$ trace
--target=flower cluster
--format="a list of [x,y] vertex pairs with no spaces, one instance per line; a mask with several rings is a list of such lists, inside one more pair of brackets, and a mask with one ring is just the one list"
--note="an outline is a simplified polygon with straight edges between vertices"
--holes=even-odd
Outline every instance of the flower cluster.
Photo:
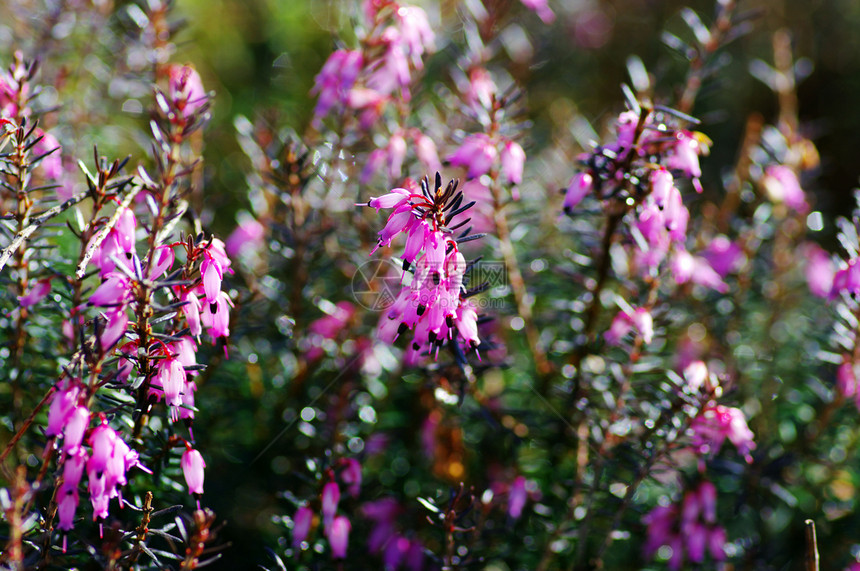
[[593,193],[600,200],[616,199],[628,201],[634,208],[635,221],[630,225],[636,264],[646,272],[654,272],[672,254],[670,268],[678,285],[690,282],[716,289],[724,289],[724,283],[706,258],[690,255],[685,246],[690,215],[676,182],[679,177],[690,179],[694,188],[701,193],[699,156],[708,152],[710,143],[703,134],[672,126],[678,119],[668,110],[654,111],[642,108],[638,112],[629,110],[622,113],[615,123],[615,140],[579,158],[587,169],[573,176],[566,191],[563,208],[570,215],[582,200]]
[[458,240],[463,240],[468,231],[455,239],[453,232],[468,223],[468,219],[452,225],[453,218],[471,207],[472,203],[463,205],[463,194],[457,191],[458,181],[452,181],[443,188],[441,176],[437,173],[433,191],[427,178],[421,182],[421,193],[398,187],[387,194],[370,200],[366,205],[378,209],[391,207],[392,211],[384,228],[379,232],[377,248],[389,245],[397,234],[404,233],[407,237],[402,259],[405,271],[414,265],[411,283],[403,288],[390,308],[385,311],[379,326],[379,338],[390,343],[407,330],[413,331],[413,339],[407,360],[412,362],[422,353],[437,351],[445,342],[456,338],[465,344],[466,349],[478,347],[477,311],[469,300],[469,294],[464,285],[467,263],[458,246]]
[[693,563],[703,563],[707,551],[715,561],[725,560],[726,533],[724,528],[716,524],[716,505],[717,491],[714,485],[707,481],[702,481],[697,488],[686,492],[681,502],[667,506],[659,506],[655,508],[643,518],[643,522],[648,526],[646,543],[644,549],[646,557],[653,557],[661,547],[668,546],[670,550],[669,561],[669,568],[675,570],[683,568],[685,558]]
[[[341,489],[338,481],[347,487],[348,494],[356,498],[360,491],[362,478],[360,464],[354,458],[344,458],[339,461],[337,466],[326,471],[327,482],[323,485],[319,503],[323,526],[323,532],[330,545],[332,557],[336,559],[342,559],[346,557],[350,533],[352,525],[348,517],[337,513],[341,497]],[[298,508],[293,518],[293,549],[302,550],[307,547],[306,543],[314,525],[314,511],[308,503]]]
[[422,543],[418,540],[407,537],[397,530],[396,520],[402,510],[397,501],[392,498],[384,498],[379,500],[364,503],[361,508],[362,513],[365,517],[373,522],[368,541],[368,551],[372,554],[381,555],[385,569],[397,570],[401,568],[411,571],[419,571],[424,568],[424,549]]
[[364,29],[369,31],[360,38],[361,50],[341,49],[333,52],[316,78],[312,94],[319,95],[313,121],[319,126],[323,118],[335,107],[359,111],[361,124],[365,129],[375,123],[389,103],[398,99],[409,101],[413,70],[423,70],[423,55],[435,49],[435,37],[425,12],[421,8],[403,5],[393,0],[365,0],[363,7]]
[[[99,424],[90,431],[91,412],[81,401],[85,394],[78,380],[68,379],[52,397],[46,433],[48,437],[62,437],[62,468],[63,482],[57,493],[58,500],[59,528],[65,531],[71,530],[79,501],[78,486],[86,470],[88,483],[87,489],[93,509],[93,520],[107,518],[110,499],[121,496],[121,487],[127,483],[126,472],[134,466],[149,471],[140,464],[138,456],[108,424],[105,417],[101,414]],[[83,445],[85,437],[90,451]]]

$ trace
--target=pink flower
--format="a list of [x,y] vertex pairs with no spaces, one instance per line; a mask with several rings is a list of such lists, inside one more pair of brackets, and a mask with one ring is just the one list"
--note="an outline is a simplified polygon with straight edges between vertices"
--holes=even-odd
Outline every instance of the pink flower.
[[748,427],[744,414],[740,409],[727,407],[723,405],[708,405],[691,424],[693,446],[703,455],[716,454],[727,437],[749,463],[752,462],[751,450],[755,448],[754,435]]
[[728,291],[728,285],[724,282],[720,276],[703,257],[694,256],[681,247],[677,247],[669,265],[678,286],[689,282],[722,292]]
[[46,178],[57,181],[61,179],[64,173],[60,145],[57,139],[52,135],[37,128],[35,135],[43,137],[33,146],[32,150],[34,157],[43,156],[39,164]]
[[518,519],[521,515],[527,499],[526,480],[524,476],[517,476],[511,486],[508,499],[508,515],[513,519]]
[[162,388],[166,400],[166,404],[171,407],[176,407],[182,405],[182,400],[181,395],[187,380],[185,371],[181,362],[172,356],[168,356],[158,361],[156,365],[157,371],[155,378],[155,383]]
[[802,258],[806,260],[805,271],[805,275],[810,292],[817,297],[828,298],[833,288],[834,280],[836,272],[836,268],[829,254],[816,244],[808,241],[802,249]]
[[298,549],[303,542],[307,540],[313,520],[314,515],[312,510],[306,505],[299,507],[293,519],[293,540],[292,544],[294,549]]
[[340,489],[336,482],[329,482],[324,485],[321,496],[321,501],[323,521],[325,526],[328,527],[331,523],[337,511],[337,507],[340,499]]
[[58,528],[64,531],[70,531],[74,526],[74,518],[77,507],[79,503],[79,495],[76,486],[68,485],[65,482],[57,492],[57,512],[59,519]]
[[429,136],[425,135],[415,128],[411,132],[414,145],[414,151],[417,158],[428,172],[438,172],[442,170],[442,166],[439,158],[436,144]]
[[200,452],[189,447],[183,454],[180,463],[186,483],[191,494],[203,494],[204,473],[204,469],[206,465]]
[[577,173],[571,180],[566,191],[563,206],[564,212],[570,216],[573,210],[593,188],[593,181],[592,176],[588,173]]
[[487,110],[491,110],[497,88],[488,71],[482,67],[473,67],[469,73],[469,80],[465,95],[466,100],[469,105],[473,107],[478,107]]
[[37,281],[27,292],[25,295],[17,297],[21,308],[28,308],[34,305],[46,297],[51,291],[51,278],[46,278]]
[[89,305],[102,306],[114,306],[121,305],[127,302],[132,296],[131,290],[132,286],[131,280],[123,274],[119,273],[110,273],[99,287],[93,292],[88,301]]
[[502,175],[512,184],[518,184],[522,182],[523,172],[526,156],[522,148],[518,143],[511,141],[507,141],[504,146],[500,156],[501,170]]
[[203,87],[201,79],[197,71],[191,67],[173,64],[168,67],[168,84],[169,88],[168,95],[170,99],[186,119],[191,116],[206,103],[207,97]]
[[364,64],[361,52],[357,50],[337,50],[331,54],[320,72],[315,79],[315,84],[310,93],[319,95],[314,112],[314,122],[317,127],[321,121],[335,105],[346,103],[348,95],[356,81]]
[[521,0],[523,5],[529,9],[534,11],[545,24],[550,24],[555,20],[555,15],[548,5],[548,0]]
[[99,338],[100,345],[103,352],[110,350],[115,344],[121,340],[127,331],[128,323],[128,316],[124,307],[121,306],[105,312],[106,324]]
[[467,137],[456,151],[448,157],[448,161],[454,166],[468,167],[467,178],[475,178],[487,173],[494,165],[498,157],[498,152],[494,142],[485,133],[477,133]]
[[651,343],[653,336],[653,320],[649,311],[644,308],[635,308],[632,313],[622,310],[616,315],[611,324],[609,329],[604,335],[606,342],[611,345],[618,345],[623,337],[625,337],[635,326],[635,328],[645,344]]
[[345,485],[347,484],[349,494],[356,498],[359,494],[362,480],[361,467],[360,463],[354,458],[342,459],[344,467],[341,473],[341,479]]
[[702,255],[721,278],[738,269],[742,262],[743,256],[743,251],[738,245],[722,235],[718,235],[711,240]]
[[[210,335],[214,338],[229,336],[229,321],[230,309],[233,304],[226,292],[220,291],[214,303],[205,303],[200,316],[203,326],[207,327]],[[214,304],[214,312],[212,307]]]
[[64,436],[63,449],[66,454],[75,454],[79,449],[90,421],[90,411],[84,406],[77,406],[72,412],[63,431]]
[[330,525],[325,528],[327,538],[331,547],[333,558],[338,559],[346,558],[349,536],[351,529],[351,523],[347,517],[342,515],[334,518]]
[[68,382],[57,390],[52,397],[51,404],[48,413],[48,425],[46,431],[47,436],[55,436],[61,433],[74,412],[77,404],[80,393],[80,388]]
[[253,218],[249,216],[240,220],[238,225],[225,242],[226,253],[231,257],[244,256],[263,249],[264,244],[265,230],[263,225]]
[[800,185],[797,175],[791,168],[783,165],[772,165],[767,168],[761,182],[768,197],[774,203],[783,203],[790,208],[800,213],[806,213],[809,208],[804,192]]
[[184,293],[181,299],[187,303],[181,307],[189,328],[191,335],[196,337],[200,335],[202,331],[200,310],[201,306],[197,296],[192,292],[189,291]]
[[152,279],[156,279],[160,277],[171,268],[175,260],[175,255],[172,246],[168,245],[164,245],[156,248],[152,255],[150,267],[147,275]]

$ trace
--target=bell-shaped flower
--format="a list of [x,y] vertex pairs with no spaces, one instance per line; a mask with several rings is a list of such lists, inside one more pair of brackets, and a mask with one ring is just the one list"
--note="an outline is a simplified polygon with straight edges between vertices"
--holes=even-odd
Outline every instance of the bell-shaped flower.
[[292,532],[293,540],[292,544],[294,549],[299,549],[302,543],[306,541],[309,535],[313,521],[314,513],[308,505],[302,505],[296,512],[293,518],[293,528]]
[[24,295],[18,297],[18,301],[21,308],[29,308],[45,298],[51,291],[51,278],[46,278],[37,281],[35,284],[30,287]]
[[354,497],[357,497],[359,493],[362,480],[361,465],[356,459],[351,458],[341,460],[344,465],[341,475],[342,482],[347,485],[347,489],[349,494]]
[[226,241],[225,246],[227,254],[232,257],[243,256],[252,254],[262,249],[264,245],[265,233],[265,227],[250,215],[240,217],[238,225],[230,235]]
[[186,320],[191,335],[197,337],[202,333],[201,318],[200,309],[201,311],[201,305],[196,295],[192,291],[187,291],[182,294],[181,300],[187,303],[181,307]]
[[64,531],[70,531],[74,526],[74,519],[76,510],[79,503],[79,496],[77,487],[64,483],[57,492],[57,514],[59,519],[58,528]]
[[206,103],[207,97],[200,76],[193,67],[173,64],[168,67],[168,95],[170,99],[183,116],[188,118]]
[[46,431],[46,435],[50,437],[58,435],[63,432],[65,427],[75,410],[80,394],[80,388],[67,382],[52,396],[51,404],[48,413],[48,425]]
[[63,451],[67,454],[75,454],[83,441],[84,436],[90,421],[90,411],[84,406],[77,406],[71,413],[63,431],[64,438],[63,443]]
[[102,350],[106,352],[122,339],[127,330],[128,324],[128,317],[125,307],[119,306],[105,312],[106,323],[99,340]]
[[151,280],[159,278],[172,267],[175,260],[175,255],[172,246],[168,245],[163,245],[156,248],[152,255],[148,276]]
[[159,360],[156,366],[157,370],[156,374],[155,381],[162,389],[164,393],[166,404],[171,407],[179,406],[182,402],[181,395],[187,380],[186,373],[182,364],[178,359],[172,356],[169,356]]
[[321,496],[321,501],[323,521],[325,526],[328,527],[332,521],[337,511],[337,507],[340,500],[341,493],[339,487],[336,482],[329,482],[324,485]]
[[520,184],[522,181],[524,166],[526,158],[525,152],[519,144],[513,141],[507,141],[504,146],[500,155],[501,173],[511,184]]
[[334,518],[331,522],[325,529],[327,538],[329,542],[332,552],[332,557],[336,559],[343,559],[346,557],[349,538],[349,534],[351,530],[351,524],[349,520],[346,516],[341,515]]
[[220,291],[214,303],[208,303],[204,304],[201,314],[201,321],[204,326],[208,328],[209,334],[214,338],[229,336],[229,323],[230,309],[233,304],[226,292]]
[[109,459],[113,452],[114,447],[118,438],[116,432],[104,421],[92,431],[88,439],[92,452],[87,464],[87,470],[90,480],[95,475],[101,474],[105,471]]
[[508,497],[508,516],[514,519],[518,519],[521,515],[527,499],[526,481],[525,477],[520,475],[516,477],[511,485]]
[[809,209],[804,192],[800,185],[797,175],[791,168],[783,165],[768,166],[761,180],[762,185],[768,198],[773,202],[779,204],[781,203],[794,210],[801,213],[806,213]]
[[498,152],[495,143],[491,140],[489,136],[483,133],[477,133],[467,137],[456,151],[448,157],[448,161],[454,166],[468,167],[467,178],[473,178],[478,177],[489,172],[495,163],[498,157]]
[[204,469],[206,465],[200,452],[189,447],[183,454],[180,463],[186,483],[191,494],[203,494],[204,473]]
[[88,301],[89,305],[98,306],[115,306],[125,304],[131,297],[132,282],[126,275],[119,273],[110,273],[99,287],[93,292]]
[[573,210],[593,188],[593,179],[591,174],[583,172],[574,175],[569,184],[566,191],[563,206],[564,212],[569,215],[573,212]]

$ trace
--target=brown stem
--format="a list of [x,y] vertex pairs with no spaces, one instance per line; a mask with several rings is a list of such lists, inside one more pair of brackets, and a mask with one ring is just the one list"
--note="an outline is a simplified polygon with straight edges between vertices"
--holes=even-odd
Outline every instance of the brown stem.
[[493,186],[494,212],[495,225],[508,275],[509,283],[513,293],[518,313],[523,322],[527,341],[538,373],[542,378],[546,379],[551,371],[551,366],[543,350],[540,346],[539,334],[533,318],[532,307],[518,263],[515,250],[510,238],[510,233],[502,199],[500,185],[496,182]]

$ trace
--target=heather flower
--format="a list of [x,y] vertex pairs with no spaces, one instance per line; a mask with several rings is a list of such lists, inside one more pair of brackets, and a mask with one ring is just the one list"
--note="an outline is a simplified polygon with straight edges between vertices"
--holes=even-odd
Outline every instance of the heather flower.
[[128,324],[128,316],[124,307],[120,306],[110,310],[106,311],[104,315],[106,320],[106,324],[100,335],[99,340],[103,352],[107,351],[123,338],[127,330]]
[[555,15],[549,6],[548,0],[521,0],[522,4],[527,8],[535,12],[542,21],[546,24],[550,24],[555,20]]
[[361,467],[360,463],[356,459],[351,458],[342,460],[344,467],[341,473],[341,481],[348,486],[348,493],[354,497],[357,497],[359,493],[362,480]]
[[314,514],[310,507],[305,505],[298,508],[293,519],[293,540],[292,544],[294,549],[298,549],[304,541],[308,538],[313,521]]
[[59,141],[51,134],[37,128],[35,135],[42,138],[34,145],[32,151],[36,157],[43,156],[39,164],[46,178],[57,181],[63,177],[64,172]]
[[51,291],[51,278],[46,278],[37,281],[24,295],[18,297],[19,304],[21,308],[29,308],[45,298]]
[[156,366],[157,370],[155,378],[155,384],[161,388],[164,394],[167,406],[176,407],[182,404],[181,395],[187,381],[185,371],[181,362],[172,355],[168,355],[158,361]]
[[687,492],[680,503],[669,506],[659,506],[655,508],[643,518],[643,522],[648,526],[646,542],[644,548],[645,556],[651,558],[661,546],[669,546],[672,550],[668,568],[675,570],[680,569],[686,557],[693,563],[700,563],[704,561],[707,549],[713,559],[719,561],[725,559],[724,547],[726,536],[724,528],[716,524],[716,488],[709,482],[703,481],[698,488]]
[[238,225],[227,239],[225,243],[226,252],[230,257],[234,257],[248,255],[261,250],[264,244],[265,230],[264,226],[252,217],[247,215],[241,217]]
[[469,78],[465,93],[465,99],[470,106],[490,110],[497,91],[497,88],[489,72],[484,67],[473,67],[469,73]]
[[46,433],[48,437],[59,435],[68,423],[72,415],[75,411],[80,393],[80,388],[68,381],[52,396],[51,404],[48,413],[48,422]]
[[576,207],[593,188],[593,177],[588,173],[577,173],[571,180],[566,191],[563,205],[563,209],[566,214],[570,215]]
[[192,291],[187,291],[182,294],[181,301],[186,302],[182,309],[184,315],[191,335],[196,337],[200,335],[202,331],[201,318],[200,309],[201,311],[201,305],[196,295]]
[[203,494],[204,473],[205,463],[202,456],[199,451],[188,447],[183,454],[180,463],[186,483],[191,494]]
[[84,406],[77,406],[72,412],[69,417],[63,431],[63,451],[67,454],[75,454],[79,449],[90,421],[90,411]]
[[716,273],[722,278],[732,272],[737,270],[741,264],[743,259],[743,252],[739,245],[733,242],[723,235],[718,235],[711,240],[702,254]]
[[416,358],[419,351],[428,346],[438,348],[448,339],[454,339],[456,333],[465,341],[467,347],[475,347],[480,344],[477,334],[476,315],[465,299],[463,285],[466,263],[450,233],[467,222],[449,228],[448,223],[455,216],[471,207],[472,203],[462,206],[463,193],[456,193],[457,184],[454,180],[443,190],[440,177],[437,173],[435,190],[431,191],[426,177],[421,183],[421,194],[398,188],[386,195],[371,199],[367,205],[375,208],[394,207],[386,225],[379,233],[378,247],[390,244],[394,237],[401,232],[408,234],[403,260],[405,270],[415,263],[413,277],[408,286],[403,288],[394,302],[382,316],[378,331],[380,339],[390,343],[407,330],[413,330],[411,353],[407,353],[406,359]]
[[156,248],[152,254],[151,263],[148,273],[148,277],[151,279],[156,279],[160,277],[171,268],[175,260],[175,255],[171,245],[164,245]]
[[718,453],[724,441],[728,438],[749,463],[753,461],[749,451],[755,448],[754,435],[748,427],[745,416],[740,409],[728,407],[721,405],[708,405],[693,421],[691,425],[693,447],[702,455],[709,455]]
[[200,76],[196,70],[190,66],[170,65],[168,71],[169,98],[186,119],[191,116],[205,104],[207,99]]
[[58,527],[60,530],[69,531],[74,528],[74,518],[77,507],[79,503],[79,495],[76,486],[72,486],[64,483],[57,492],[57,512],[59,520]]
[[478,177],[489,172],[495,163],[498,157],[498,151],[495,143],[491,140],[489,136],[483,133],[476,133],[468,136],[454,153],[448,156],[448,161],[454,166],[468,167],[467,178],[473,178]]
[[675,250],[670,263],[670,268],[677,284],[682,285],[688,283],[699,285],[724,293],[728,290],[728,286],[705,258],[698,256],[694,256],[679,246]]
[[93,293],[89,299],[89,305],[102,306],[115,306],[127,303],[132,298],[132,282],[126,275],[119,273],[110,273],[99,287]]
[[337,511],[337,507],[340,500],[340,489],[336,482],[329,482],[324,485],[321,496],[322,513],[324,525],[328,527],[331,523]]
[[636,308],[631,311],[623,309],[616,315],[611,324],[609,329],[604,335],[606,342],[611,345],[618,345],[623,337],[625,337],[634,327],[646,345],[652,342],[653,336],[653,319],[649,311],[645,308]]
[[833,288],[836,268],[829,254],[815,243],[810,242],[805,245],[802,257],[806,260],[805,271],[805,276],[810,292],[814,295],[825,299],[829,297]]
[[807,212],[809,208],[804,192],[800,185],[797,175],[791,168],[783,165],[772,165],[767,168],[761,180],[762,185],[768,198],[775,203],[782,203],[794,210],[801,213]]
[[344,104],[350,91],[357,79],[364,63],[361,52],[356,50],[337,50],[331,54],[320,72],[316,77],[311,93],[319,96],[314,112],[314,122],[318,126],[320,121],[326,116],[332,107],[339,104]]
[[351,523],[347,517],[342,515],[334,518],[330,525],[325,528],[326,536],[331,547],[333,558],[338,559],[346,558],[349,536],[351,529]]
[[524,476],[517,476],[511,486],[508,498],[508,515],[513,519],[518,519],[521,515],[527,499],[526,481]]
[[507,141],[502,150],[500,158],[501,170],[502,175],[512,184],[518,184],[522,182],[523,171],[526,157],[525,153],[522,148],[518,143],[511,141]]
[[200,314],[200,319],[203,326],[207,328],[210,335],[214,338],[229,336],[229,320],[230,308],[233,307],[233,302],[225,292],[221,291],[213,303],[211,302],[203,304],[203,310]]

